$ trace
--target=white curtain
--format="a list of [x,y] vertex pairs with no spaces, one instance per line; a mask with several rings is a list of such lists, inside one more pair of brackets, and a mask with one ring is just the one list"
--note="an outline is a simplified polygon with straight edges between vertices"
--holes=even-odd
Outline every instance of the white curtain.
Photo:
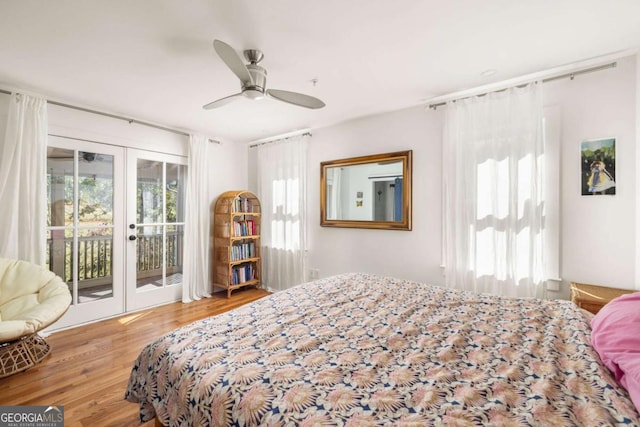
[[262,277],[264,285],[271,290],[283,290],[304,282],[306,268],[305,261],[306,239],[306,164],[307,148],[309,136],[305,135],[263,145],[257,147],[257,158],[258,194],[262,207],[261,237],[262,257]]
[[447,286],[466,290],[512,296],[542,296],[544,276],[543,257],[544,195],[544,147],[541,84],[534,83],[523,87],[447,103],[443,167],[444,177],[444,259]]
[[0,257],[20,259],[43,265],[45,258],[46,234],[45,236],[47,198],[46,193],[47,119],[47,105],[45,99],[15,93],[11,94],[6,130],[0,149]]
[[206,136],[198,135],[191,135],[189,143],[188,164],[188,176],[186,196],[184,248],[182,301],[186,303],[205,297],[211,297],[209,281],[209,255],[210,217],[209,172],[211,144]]

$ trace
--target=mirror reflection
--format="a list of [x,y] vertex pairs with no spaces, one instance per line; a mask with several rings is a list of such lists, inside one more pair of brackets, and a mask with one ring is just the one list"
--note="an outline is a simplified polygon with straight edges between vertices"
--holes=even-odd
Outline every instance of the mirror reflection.
[[327,168],[327,219],[338,220],[383,221],[402,221],[403,167],[402,160],[383,163],[374,163]]
[[321,166],[321,191],[322,195],[321,206],[321,225],[326,226],[367,228],[410,229],[411,175],[411,151],[407,151],[323,162]]

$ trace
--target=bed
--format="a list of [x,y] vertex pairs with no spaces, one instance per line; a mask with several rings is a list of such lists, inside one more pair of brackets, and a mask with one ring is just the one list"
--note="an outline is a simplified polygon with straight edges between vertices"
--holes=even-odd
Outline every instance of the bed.
[[475,294],[409,281],[355,272],[307,283],[222,314],[182,327],[146,346],[133,365],[125,399],[139,404],[141,421],[155,419],[166,426],[284,426],[288,425],[313,426],[533,425],[556,426],[640,425],[640,416],[625,389],[619,386],[590,343],[589,315],[570,301],[511,298]]

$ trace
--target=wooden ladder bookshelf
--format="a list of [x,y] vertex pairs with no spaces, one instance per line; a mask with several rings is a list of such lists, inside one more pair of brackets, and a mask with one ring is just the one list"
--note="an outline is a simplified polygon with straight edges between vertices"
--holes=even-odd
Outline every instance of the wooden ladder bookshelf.
[[261,266],[260,233],[261,206],[259,200],[253,193],[243,190],[225,192],[218,197],[214,210],[214,287],[226,289],[229,299],[233,290],[247,286],[261,287]]

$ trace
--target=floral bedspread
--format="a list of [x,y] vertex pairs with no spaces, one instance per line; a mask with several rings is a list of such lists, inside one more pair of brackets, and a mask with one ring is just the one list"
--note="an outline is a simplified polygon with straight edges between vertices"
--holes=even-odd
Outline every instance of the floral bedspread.
[[139,403],[143,422],[156,416],[163,424],[173,426],[366,426],[485,425],[587,426],[640,425],[640,416],[623,388],[619,387],[590,344],[590,327],[583,313],[570,301],[507,298],[467,293],[409,281],[364,274],[346,274],[301,285],[223,314],[181,328],[148,345],[140,354],[132,370],[125,399]]

